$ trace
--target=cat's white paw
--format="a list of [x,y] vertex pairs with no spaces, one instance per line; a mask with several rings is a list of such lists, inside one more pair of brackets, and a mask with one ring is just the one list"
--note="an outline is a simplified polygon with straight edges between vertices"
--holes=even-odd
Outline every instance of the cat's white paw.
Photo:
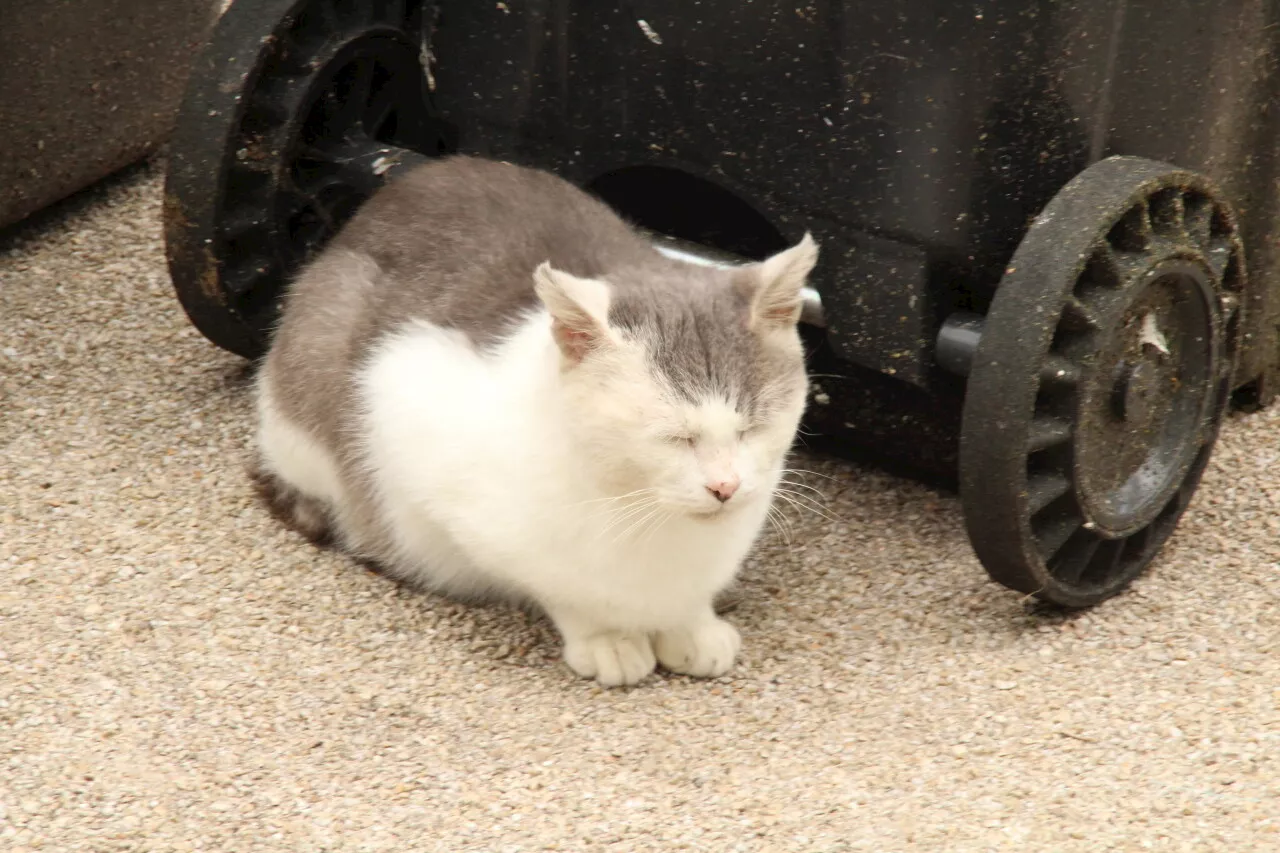
[[636,684],[654,671],[656,660],[651,640],[646,633],[609,631],[578,638],[565,637],[564,658],[570,669],[585,678],[594,678],[603,686],[620,686]]
[[656,636],[654,645],[657,658],[665,668],[673,672],[700,677],[714,677],[722,675],[731,668],[741,647],[741,639],[738,630],[731,624],[719,618],[713,618],[681,628],[659,632]]

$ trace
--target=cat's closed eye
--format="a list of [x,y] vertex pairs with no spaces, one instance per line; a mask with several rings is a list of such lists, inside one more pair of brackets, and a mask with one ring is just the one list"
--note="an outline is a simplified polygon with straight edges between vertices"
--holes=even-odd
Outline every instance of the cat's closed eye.
[[[668,444],[677,445],[686,445],[691,447],[696,446],[699,440],[696,435],[685,433],[670,433],[661,436],[661,439]],[[736,436],[737,441],[742,442],[759,429],[758,425],[752,425],[737,431]]]

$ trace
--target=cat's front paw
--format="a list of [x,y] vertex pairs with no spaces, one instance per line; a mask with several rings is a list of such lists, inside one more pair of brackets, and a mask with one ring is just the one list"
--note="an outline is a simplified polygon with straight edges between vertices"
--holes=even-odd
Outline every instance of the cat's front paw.
[[603,686],[615,686],[634,685],[653,672],[657,663],[651,641],[647,634],[638,632],[607,631],[579,638],[565,638],[564,659],[570,668],[583,678],[594,678]]
[[732,624],[714,617],[695,624],[677,629],[659,632],[655,639],[655,650],[658,661],[667,669],[676,673],[702,677],[714,677],[722,675],[731,668],[741,647],[741,639],[738,631]]

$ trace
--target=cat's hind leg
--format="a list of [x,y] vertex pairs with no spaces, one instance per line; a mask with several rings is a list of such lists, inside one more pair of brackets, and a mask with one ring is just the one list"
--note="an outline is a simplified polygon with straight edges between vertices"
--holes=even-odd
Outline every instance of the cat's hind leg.
[[266,383],[262,382],[257,389],[259,422],[257,459],[249,471],[258,493],[275,516],[313,542],[329,544],[333,537],[333,514],[342,499],[342,488],[337,466],[331,455],[315,438],[280,412]]
[[266,468],[259,460],[250,466],[249,475],[257,493],[270,512],[282,523],[291,528],[316,545],[325,546],[333,544],[333,533],[328,509],[323,503],[303,494]]

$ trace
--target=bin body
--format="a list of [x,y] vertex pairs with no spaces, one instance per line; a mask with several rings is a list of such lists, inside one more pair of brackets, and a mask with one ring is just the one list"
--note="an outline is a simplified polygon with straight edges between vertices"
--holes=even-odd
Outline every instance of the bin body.
[[474,3],[442,2],[427,41],[434,98],[464,152],[544,166],[595,189],[640,224],[751,256],[763,256],[811,230],[823,245],[823,264],[813,283],[822,295],[828,328],[818,341],[820,371],[811,412],[823,431],[845,434],[940,474],[952,471],[964,381],[938,369],[932,355],[938,326],[954,310],[984,311],[1029,221],[1068,180],[1095,161],[1116,154],[1145,156],[1203,172],[1220,184],[1240,216],[1252,281],[1238,385],[1268,379],[1276,356],[1279,117],[1280,6],[1263,0],[1194,3],[1183,0],[952,3],[934,0],[793,3],[731,0],[640,0],[622,5],[570,0],[554,3]]
[[144,156],[163,141],[173,121],[191,62],[199,51],[221,5],[217,0],[172,0],[163,4],[141,0],[6,0],[0,4],[0,227],[14,222]]

